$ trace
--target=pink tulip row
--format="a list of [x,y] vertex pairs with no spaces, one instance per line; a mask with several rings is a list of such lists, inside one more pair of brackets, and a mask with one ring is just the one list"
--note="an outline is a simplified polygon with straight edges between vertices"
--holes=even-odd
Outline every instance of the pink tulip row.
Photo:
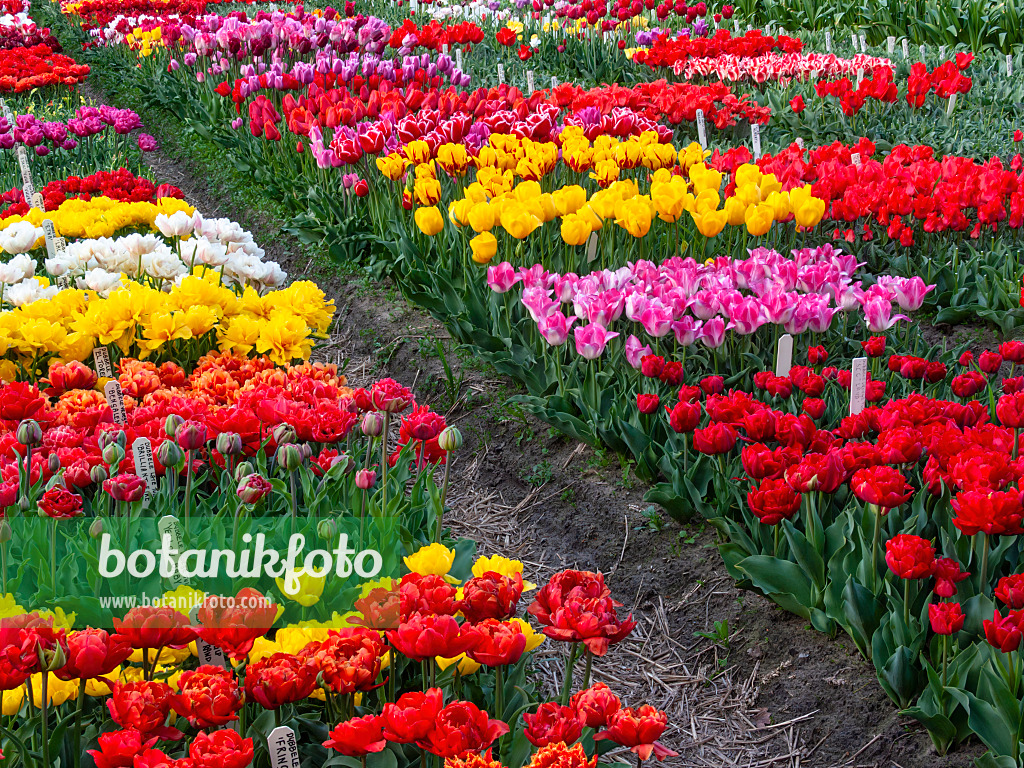
[[[828,244],[794,251],[791,259],[765,247],[753,250],[747,259],[737,260],[721,257],[702,265],[691,258],[670,258],[659,265],[643,260],[615,270],[601,270],[585,276],[551,273],[538,264],[517,270],[507,262],[488,268],[487,284],[495,293],[505,293],[521,283],[520,298],[548,345],[559,346],[567,342],[572,327],[578,353],[589,360],[601,356],[607,343],[621,334],[610,330],[623,316],[656,340],[674,334],[675,341],[686,348],[698,341],[710,349],[723,345],[727,331],[749,336],[765,325],[779,326],[790,334],[826,332],[836,315],[860,311],[870,333],[883,332],[908,316],[893,313],[893,303],[905,312],[920,309],[927,293],[934,289],[919,278],[883,276],[867,288],[852,278],[859,265],[854,257]],[[631,334],[624,347],[630,364],[638,368],[643,355],[651,353],[650,347]],[[568,315],[563,312],[563,305],[572,306]]]
[[715,77],[723,81],[753,80],[758,83],[778,81],[784,84],[791,79],[804,79],[821,77],[854,76],[859,71],[869,73],[878,67],[895,68],[890,60],[859,54],[847,60],[831,54],[810,54],[794,53],[790,54],[769,53],[754,57],[744,57],[727,54],[711,58],[688,58],[677,62],[672,66],[675,75],[683,75],[688,80],[700,78]]

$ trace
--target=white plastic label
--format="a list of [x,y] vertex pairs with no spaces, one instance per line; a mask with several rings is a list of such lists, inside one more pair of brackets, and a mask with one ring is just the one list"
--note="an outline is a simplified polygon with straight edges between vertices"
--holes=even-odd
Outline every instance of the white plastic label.
[[527,70],[527,95],[532,95],[535,89],[534,76],[533,70]]
[[861,158],[859,153],[851,153],[851,161],[853,165],[859,167],[861,164]]
[[887,36],[887,52],[890,57],[894,54],[895,50],[896,40],[895,36]]
[[461,71],[463,68],[463,56],[461,48],[456,48],[456,67]]
[[96,347],[93,352],[94,367],[99,378],[109,378],[113,377],[113,368],[111,362],[109,351],[106,346]]
[[901,41],[902,47],[903,59],[909,59],[909,41],[905,38]]
[[552,89],[556,88],[559,84],[557,78],[553,76],[551,78],[551,87]]
[[751,124],[751,135],[754,159],[760,159],[762,153],[761,151],[760,128],[758,124]]
[[791,370],[792,366],[793,346],[794,342],[792,335],[787,333],[780,337],[778,343],[776,361],[775,376],[782,377],[788,376]]
[[505,77],[504,66],[500,62],[497,66],[497,73],[499,85],[505,83]]
[[955,109],[957,97],[957,93],[953,93],[948,100],[946,112],[947,117],[951,117]]
[[866,54],[868,49],[866,41],[866,37],[863,33],[859,37],[861,51]]
[[146,482],[146,487],[144,497],[144,504],[148,505],[155,495],[158,481],[153,453],[152,444],[147,437],[139,437],[132,443],[132,448],[136,474]]
[[707,148],[707,141],[704,110],[700,109],[696,109],[696,118],[699,142],[703,150]]
[[830,30],[826,29],[825,32],[825,38],[826,52],[831,54],[832,50],[832,39]]
[[44,219],[42,223],[42,227],[44,231],[46,249],[48,258],[53,259],[56,255],[56,235],[52,220],[48,219]]
[[126,411],[123,392],[119,381],[114,380],[107,383],[104,387],[104,393],[109,406],[112,412],[112,419],[114,423],[122,425],[126,423]]
[[[163,547],[165,539],[170,539],[170,548],[168,552],[172,566],[177,563],[177,555],[184,551],[185,547],[184,536],[180,521],[174,515],[166,515],[158,521],[157,528],[160,539],[160,546]],[[175,587],[183,585],[191,585],[191,580],[180,573],[176,568],[172,568],[170,576],[165,578]]]
[[592,232],[587,241],[587,259],[589,263],[597,259],[598,236],[596,232]]
[[301,768],[301,762],[299,756],[298,747],[294,731],[289,726],[280,726],[272,730],[268,738],[268,747],[272,768]]
[[864,410],[866,403],[866,390],[868,361],[866,357],[855,358],[852,362],[851,377],[850,415],[854,415],[858,414]]

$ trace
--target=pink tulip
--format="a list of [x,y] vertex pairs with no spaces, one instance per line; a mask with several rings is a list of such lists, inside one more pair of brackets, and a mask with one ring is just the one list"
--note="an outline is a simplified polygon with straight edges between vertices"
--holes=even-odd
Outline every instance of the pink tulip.
[[881,297],[877,296],[867,300],[863,306],[867,327],[870,332],[875,333],[885,332],[900,320],[911,319],[903,314],[891,315],[892,309],[891,302]]
[[580,277],[573,273],[568,273],[555,278],[554,283],[555,298],[562,303],[570,303]]
[[601,325],[595,323],[591,323],[586,326],[573,328],[577,353],[586,359],[591,360],[598,358],[603,353],[608,342],[621,334],[609,332]]
[[937,287],[933,285],[926,286],[922,278],[917,276],[908,279],[904,279],[898,282],[894,281],[891,286],[900,308],[906,311],[916,311],[922,306],[925,296]]
[[652,348],[648,345],[642,345],[639,339],[634,335],[630,335],[625,344],[625,352],[628,363],[635,369],[640,369],[642,358],[647,355],[652,354]]
[[700,336],[700,341],[706,346],[710,348],[716,348],[720,346],[724,343],[726,330],[724,320],[720,317],[714,317],[704,323]]
[[656,338],[660,338],[666,335],[670,332],[673,320],[672,312],[661,303],[651,301],[647,306],[640,314],[640,322],[648,333]]
[[792,316],[796,308],[797,294],[789,293],[776,289],[761,297],[761,303],[768,321],[777,324],[785,324]]
[[752,297],[742,299],[731,307],[729,311],[730,322],[727,327],[728,330],[735,330],[742,335],[748,335],[753,333],[767,321],[759,299]]
[[568,318],[560,311],[555,311],[547,316],[542,318],[538,323],[538,330],[547,343],[553,346],[561,346],[567,341],[569,333],[569,327],[579,319],[575,317]]
[[625,306],[625,298],[619,290],[608,290],[597,295],[587,306],[587,319],[591,322],[607,327],[613,322],[621,317]]
[[718,292],[706,289],[698,292],[694,295],[690,310],[700,319],[706,321],[717,315],[721,308]]
[[558,310],[559,304],[548,296],[547,289],[535,286],[524,288],[521,299],[522,304],[526,307],[534,321],[539,323],[541,319],[546,317]]
[[672,329],[675,333],[675,337],[678,343],[683,346],[691,346],[700,336],[702,331],[703,323],[689,316],[685,316],[672,324]]
[[497,265],[488,267],[487,274],[487,284],[494,291],[498,293],[504,293],[511,289],[521,278],[509,262],[503,262]]

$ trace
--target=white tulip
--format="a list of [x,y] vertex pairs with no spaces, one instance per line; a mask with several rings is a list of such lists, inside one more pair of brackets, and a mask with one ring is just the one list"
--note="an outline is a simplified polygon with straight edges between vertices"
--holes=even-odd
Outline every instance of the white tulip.
[[41,229],[37,229],[34,225],[26,221],[20,221],[10,225],[0,232],[0,250],[13,254],[19,254],[29,251],[43,234]]
[[182,237],[191,233],[194,227],[193,218],[182,211],[177,211],[170,216],[163,214],[157,215],[154,223],[158,230],[166,237]]

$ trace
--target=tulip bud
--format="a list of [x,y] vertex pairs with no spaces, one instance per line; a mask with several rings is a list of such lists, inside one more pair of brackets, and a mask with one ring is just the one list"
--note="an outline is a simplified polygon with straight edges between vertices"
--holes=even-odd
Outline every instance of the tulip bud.
[[174,438],[178,429],[184,422],[184,418],[176,414],[171,414],[166,418],[164,430],[168,438]]
[[312,456],[312,451],[311,447],[307,444],[298,444],[299,449],[301,453],[303,461],[309,460]]
[[280,446],[276,454],[276,458],[279,465],[288,472],[298,469],[302,462],[302,453],[297,445],[289,443]]
[[324,519],[318,525],[317,531],[320,539],[329,542],[334,540],[337,536],[337,525],[334,520]]
[[102,536],[104,524],[102,518],[96,518],[92,524],[90,525],[88,533],[94,539],[98,539]]
[[26,496],[22,496],[19,500],[19,509],[23,514],[28,512],[31,508],[31,504]]
[[176,467],[180,465],[184,458],[184,453],[173,440],[164,440],[158,447],[156,453],[156,457],[162,466],[167,467]]
[[438,437],[438,444],[441,449],[448,452],[455,451],[462,447],[463,442],[463,438],[460,431],[456,427],[450,426],[442,430]]
[[237,456],[243,454],[243,446],[241,437],[239,434],[231,432],[224,432],[217,436],[216,441],[216,448],[217,452],[224,456]]
[[112,442],[103,449],[101,454],[104,462],[110,467],[118,463],[125,458],[125,451],[118,443]]
[[99,433],[98,438],[98,443],[101,450],[112,444],[116,444],[123,448],[127,445],[127,436],[123,430],[106,430]]
[[16,432],[16,438],[18,442],[27,447],[32,448],[38,445],[42,442],[42,430],[39,424],[35,420],[29,419],[25,419],[19,425]]
[[270,482],[258,474],[252,473],[242,478],[239,482],[236,491],[237,496],[243,503],[250,504],[256,504],[272,491],[272,486]]
[[206,428],[205,424],[195,421],[184,421],[178,428],[175,433],[174,437],[179,446],[186,451],[196,450],[202,447],[206,440]]
[[106,470],[106,468],[100,465],[96,465],[91,468],[89,473],[90,475],[90,480],[95,484],[102,484],[109,476]]
[[6,519],[0,519],[0,545],[9,542],[13,537],[12,529]]
[[50,648],[41,652],[40,657],[41,672],[52,672],[61,668],[67,663],[66,653],[60,643],[56,643]]
[[290,424],[282,423],[275,427],[272,434],[277,445],[282,445],[296,442],[297,438],[296,430]]
[[378,412],[372,411],[366,413],[363,418],[361,425],[361,429],[364,435],[370,437],[377,437],[382,433],[384,421],[382,415]]
[[47,459],[49,472],[52,474],[56,473],[60,470],[61,466],[59,457],[55,454],[50,454]]
[[248,461],[243,461],[235,468],[234,477],[236,482],[255,472],[253,465]]
[[375,486],[377,474],[374,470],[362,469],[356,472],[355,478],[356,486],[363,490],[367,490]]

